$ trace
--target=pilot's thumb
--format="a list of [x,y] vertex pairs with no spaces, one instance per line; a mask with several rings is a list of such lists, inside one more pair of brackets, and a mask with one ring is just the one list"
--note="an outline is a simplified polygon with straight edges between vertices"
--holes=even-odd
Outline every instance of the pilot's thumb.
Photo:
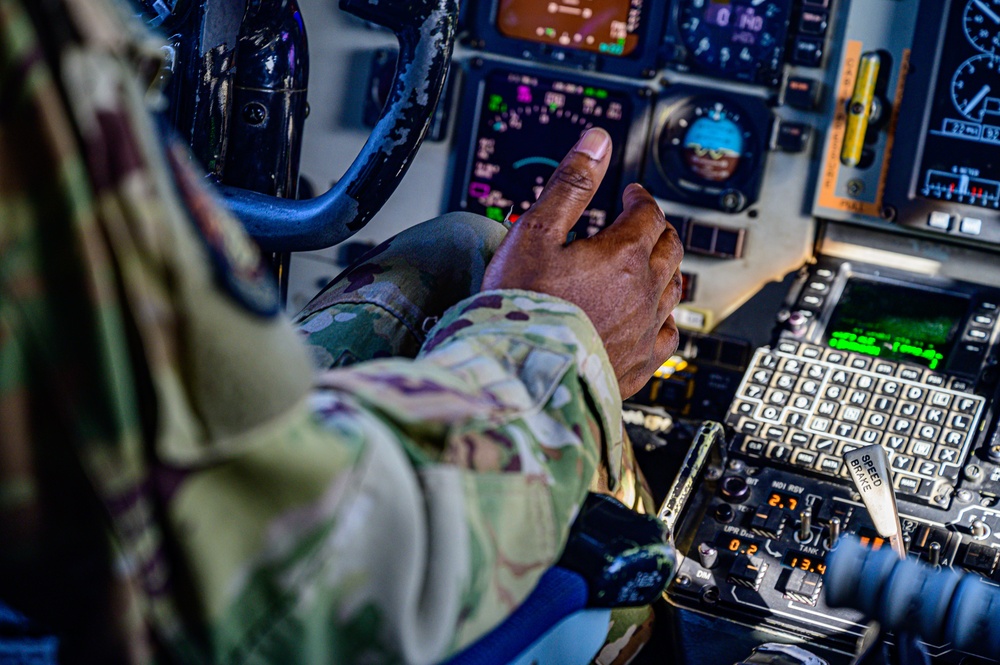
[[577,143],[562,161],[547,183],[536,202],[517,222],[525,227],[524,231],[545,233],[560,243],[564,242],[568,233],[586,210],[603,179],[610,162],[612,147],[611,137],[604,129],[593,128],[586,131]]

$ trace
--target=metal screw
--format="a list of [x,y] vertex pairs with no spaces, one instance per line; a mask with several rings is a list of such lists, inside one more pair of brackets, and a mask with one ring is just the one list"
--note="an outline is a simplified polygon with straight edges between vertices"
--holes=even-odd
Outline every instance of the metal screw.
[[852,196],[858,196],[864,191],[865,187],[863,181],[856,179],[851,179],[847,184],[847,193]]
[[678,586],[685,587],[689,586],[691,582],[690,577],[682,574],[676,578],[676,582]]
[[968,464],[963,470],[965,478],[971,481],[978,481],[982,479],[983,473],[981,467],[975,464]]
[[956,499],[960,502],[965,503],[970,503],[973,499],[973,495],[971,491],[963,489],[959,491],[956,495]]
[[250,102],[245,104],[242,110],[242,115],[245,122],[251,125],[260,125],[266,120],[267,116],[266,108],[260,102]]
[[729,460],[728,467],[729,469],[735,472],[741,472],[744,468],[744,464],[741,460],[735,459]]

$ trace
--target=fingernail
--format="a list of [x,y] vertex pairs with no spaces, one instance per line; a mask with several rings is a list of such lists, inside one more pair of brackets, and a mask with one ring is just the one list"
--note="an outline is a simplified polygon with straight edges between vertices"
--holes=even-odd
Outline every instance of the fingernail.
[[611,139],[609,134],[605,130],[598,128],[593,128],[586,131],[576,145],[575,150],[586,154],[595,160],[601,160],[605,157],[609,150],[611,145]]

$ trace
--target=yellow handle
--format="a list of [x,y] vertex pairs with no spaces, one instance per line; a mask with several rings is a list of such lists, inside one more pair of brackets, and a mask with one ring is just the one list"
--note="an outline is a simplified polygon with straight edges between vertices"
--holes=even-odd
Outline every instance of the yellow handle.
[[841,160],[844,165],[853,167],[857,165],[861,159],[865,136],[867,132],[881,61],[878,53],[867,53],[861,56],[859,71],[848,107],[847,124],[846,131],[841,151]]

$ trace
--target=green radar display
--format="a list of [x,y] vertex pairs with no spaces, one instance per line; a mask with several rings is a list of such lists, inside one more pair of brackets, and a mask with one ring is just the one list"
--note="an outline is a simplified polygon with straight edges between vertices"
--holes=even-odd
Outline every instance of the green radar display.
[[874,280],[853,279],[848,282],[826,328],[824,339],[828,346],[835,349],[891,360],[918,364],[936,371],[943,371],[969,303],[966,297],[951,293],[926,290]]

